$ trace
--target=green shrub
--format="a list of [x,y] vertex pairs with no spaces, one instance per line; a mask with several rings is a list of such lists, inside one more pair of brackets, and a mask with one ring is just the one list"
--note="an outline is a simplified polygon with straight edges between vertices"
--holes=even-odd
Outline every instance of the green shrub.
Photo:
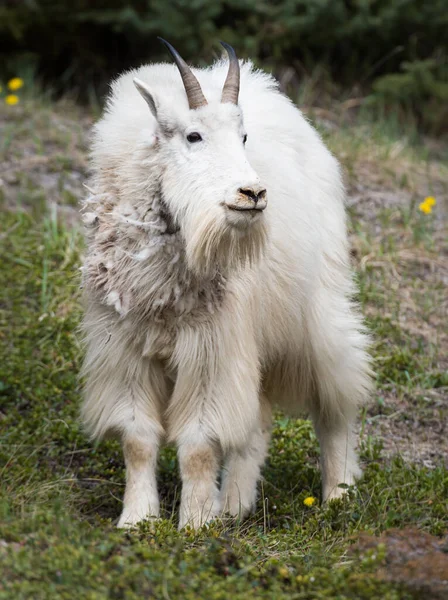
[[209,59],[218,39],[224,38],[238,48],[239,54],[267,60],[273,64],[301,61],[309,64],[328,60],[336,73],[345,77],[366,76],[365,69],[376,65],[374,72],[396,71],[402,61],[413,58],[425,59],[431,56],[436,48],[444,48],[448,20],[445,0],[434,0],[424,3],[419,0],[278,0],[132,0],[126,2],[115,0],[90,2],[86,0],[30,0],[21,2],[7,0],[0,10],[1,56],[7,59],[25,52],[33,56],[45,73],[65,75],[66,79],[85,83],[86,74],[99,76],[150,58],[166,56],[155,36],[160,35],[172,41],[186,57],[194,60]]
[[448,128],[448,64],[444,61],[431,59],[410,61],[403,62],[399,73],[385,75],[377,79],[373,84],[373,93],[371,99],[376,105],[398,106],[405,111],[409,111],[416,115],[423,125],[434,133],[439,133],[438,129],[441,127]]
[[276,72],[283,66],[292,66],[298,76],[297,81],[319,64],[326,64],[330,77],[343,86],[359,83],[367,85],[380,76],[375,93],[378,100],[414,106],[431,99],[432,120],[436,122],[441,103],[446,93],[447,79],[436,73],[435,63],[440,64],[446,56],[446,30],[448,19],[446,0],[307,0],[95,0],[5,0],[0,7],[0,78],[14,76],[32,68],[59,92],[76,89],[86,99],[93,89],[101,95],[106,91],[109,79],[120,71],[147,61],[167,58],[167,52],[156,38],[161,36],[171,41],[186,58],[198,64],[207,64],[220,53],[219,40],[223,39],[235,46],[239,55],[251,58]]

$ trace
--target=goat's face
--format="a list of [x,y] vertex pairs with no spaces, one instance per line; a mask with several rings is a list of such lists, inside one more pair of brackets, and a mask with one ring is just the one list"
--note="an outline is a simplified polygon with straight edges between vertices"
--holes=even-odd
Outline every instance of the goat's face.
[[207,102],[195,77],[171,46],[169,46],[181,72],[190,106],[190,110],[164,105],[163,101],[152,96],[147,85],[139,80],[134,80],[138,89],[147,102],[157,122],[156,135],[156,150],[160,167],[161,198],[175,223],[180,229],[185,240],[187,256],[190,266],[197,271],[207,271],[257,258],[262,248],[266,232],[263,213],[267,205],[267,193],[259,177],[248,161],[245,148],[247,137],[242,112],[237,103],[239,87],[239,64],[234,56],[233,68],[237,69],[238,83],[235,96],[235,86],[226,92],[227,83],[232,74],[232,58],[221,102]]
[[267,203],[266,192],[257,174],[247,160],[245,146],[247,135],[244,125],[241,110],[233,104],[216,103],[207,105],[196,110],[188,111],[188,117],[182,121],[167,126],[169,118],[164,122],[160,119],[159,149],[163,166],[162,187],[163,198],[169,209],[180,226],[191,217],[208,215],[207,222],[211,217],[223,229],[230,227],[245,232],[262,218]]

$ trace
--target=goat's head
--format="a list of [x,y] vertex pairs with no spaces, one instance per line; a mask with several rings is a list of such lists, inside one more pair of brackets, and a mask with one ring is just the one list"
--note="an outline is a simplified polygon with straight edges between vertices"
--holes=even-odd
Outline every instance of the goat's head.
[[260,254],[266,234],[263,212],[267,205],[266,191],[257,174],[248,162],[245,149],[247,137],[241,109],[238,105],[240,81],[240,69],[238,60],[232,47],[222,42],[229,56],[229,67],[220,100],[207,102],[198,80],[185,62],[169,43],[162,40],[171,53],[181,75],[188,103],[184,111],[174,110],[173,105],[153,95],[148,85],[141,80],[133,79],[136,87],[147,103],[157,123],[156,146],[162,167],[161,188],[164,203],[181,230],[185,240],[188,260],[191,267],[198,271],[208,271],[224,263],[228,265],[257,258]]

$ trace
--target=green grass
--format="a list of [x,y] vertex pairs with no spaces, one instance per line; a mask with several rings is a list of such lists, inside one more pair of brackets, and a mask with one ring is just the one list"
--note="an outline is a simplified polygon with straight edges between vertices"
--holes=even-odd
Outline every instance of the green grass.
[[[349,172],[349,188],[366,182],[366,174],[375,165],[375,185],[389,195],[401,180],[404,202],[381,207],[372,213],[358,204],[349,209],[353,258],[359,285],[359,299],[374,337],[373,352],[377,377],[377,391],[361,416],[360,435],[364,477],[345,499],[323,507],[320,502],[319,448],[311,424],[278,414],[256,513],[244,523],[216,523],[198,533],[176,531],[180,485],[175,450],[171,446],[162,450],[159,467],[162,520],[142,524],[138,531],[127,533],[115,529],[124,489],[124,466],[118,441],[90,445],[77,420],[81,397],[78,375],[82,353],[78,328],[81,315],[78,270],[81,263],[82,239],[76,228],[66,227],[46,205],[43,187],[23,167],[18,176],[17,203],[28,211],[10,211],[12,195],[8,196],[0,224],[0,523],[0,599],[86,598],[241,599],[415,599],[423,597],[404,583],[389,583],[378,575],[385,562],[385,550],[357,553],[356,537],[363,532],[373,535],[391,528],[412,525],[441,537],[448,528],[448,469],[443,457],[446,436],[440,426],[446,419],[446,336],[443,332],[445,285],[441,276],[443,241],[436,214],[423,219],[417,204],[429,192],[439,197],[445,185],[440,166],[407,144],[379,137],[361,144],[362,130],[339,129],[324,134]],[[3,141],[18,161],[23,155],[26,135],[33,130],[32,151],[39,156],[53,143],[54,156],[48,168],[58,174],[70,167],[71,148],[76,144],[79,163],[84,161],[76,122],[52,129],[49,106],[27,113],[27,122]],[[408,431],[417,454],[410,458],[390,445],[404,439],[399,449],[407,449]],[[429,467],[425,447],[427,442],[436,449]],[[309,509],[302,501],[311,494],[319,501]],[[392,156],[396,169],[390,173]]]
[[[164,519],[157,523],[143,525],[137,534],[117,532],[112,521],[119,515],[125,477],[118,442],[108,441],[95,448],[89,446],[77,419],[80,397],[77,375],[81,356],[77,330],[80,315],[77,271],[81,241],[78,233],[65,231],[54,219],[37,221],[23,213],[7,214],[2,224],[0,286],[1,324],[0,390],[2,431],[0,460],[2,483],[0,501],[0,559],[3,575],[0,585],[0,598],[138,598],[149,594],[162,598],[412,598],[409,592],[377,580],[376,572],[381,553],[375,559],[346,555],[352,536],[363,530],[374,534],[391,527],[415,524],[439,536],[448,526],[445,500],[448,493],[448,471],[441,465],[434,469],[408,464],[398,457],[385,461],[379,443],[366,437],[361,450],[366,473],[358,489],[351,491],[347,500],[307,509],[302,500],[308,495],[320,496],[317,442],[309,422],[278,416],[257,513],[248,521],[233,526],[218,524],[197,534],[177,532],[175,511],[180,487],[174,449],[164,449],[159,464]],[[412,385],[401,374],[405,367],[414,373],[413,384],[427,381],[428,363],[414,360],[407,345],[400,364],[378,363],[380,384],[394,380],[398,386]],[[373,320],[371,324],[385,337],[381,343],[401,344],[391,325]]]

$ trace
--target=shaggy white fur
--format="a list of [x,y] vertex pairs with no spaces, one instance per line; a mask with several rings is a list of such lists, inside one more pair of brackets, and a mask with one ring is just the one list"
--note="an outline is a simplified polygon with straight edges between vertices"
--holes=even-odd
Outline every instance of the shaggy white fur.
[[[118,526],[131,526],[143,518],[159,514],[156,474],[157,451],[163,439],[177,443],[183,486],[179,525],[197,526],[224,512],[244,516],[254,507],[257,483],[268,447],[271,407],[276,404],[289,413],[309,412],[320,440],[324,500],[343,494],[340,483],[352,484],[360,473],[354,449],[353,426],[358,407],[367,397],[370,385],[367,339],[353,301],[344,208],[344,192],[338,165],[315,131],[268,74],[255,70],[250,62],[242,63],[239,105],[220,102],[228,62],[220,61],[208,69],[193,69],[209,104],[190,111],[179,71],[173,64],[153,64],[124,74],[114,82],[105,112],[93,131],[91,195],[83,206],[88,235],[88,249],[83,270],[86,307],[84,326],[86,338],[84,422],[94,438],[115,431],[122,436],[127,475],[123,512]],[[266,210],[239,210],[247,198],[241,190],[261,191],[266,188]],[[136,76],[142,82],[146,103],[133,84]],[[199,132],[201,139],[192,144],[186,136]],[[216,484],[223,465],[221,491]]]

